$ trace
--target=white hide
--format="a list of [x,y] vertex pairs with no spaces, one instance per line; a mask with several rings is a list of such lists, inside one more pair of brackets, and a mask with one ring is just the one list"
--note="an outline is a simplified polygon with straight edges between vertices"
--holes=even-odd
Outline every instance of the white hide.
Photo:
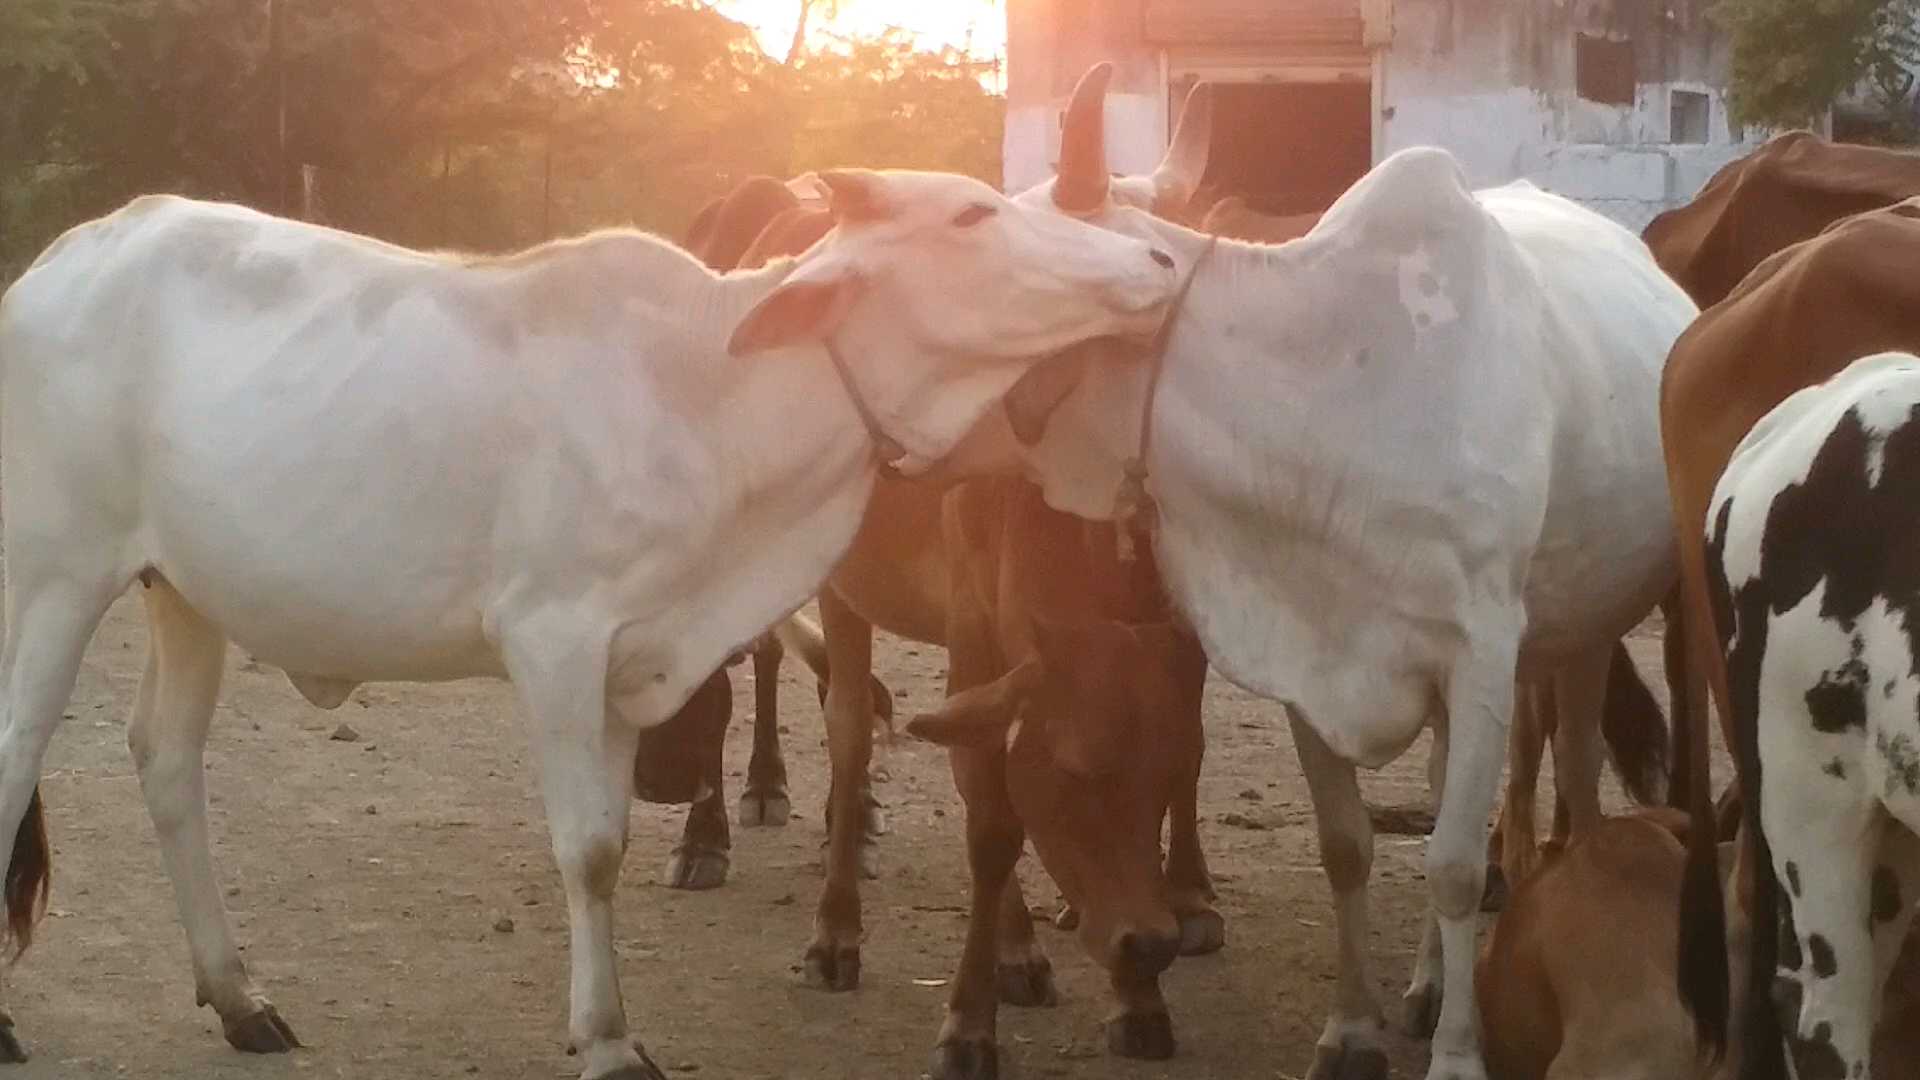
[[[1157,552],[1171,589],[1223,676],[1257,693],[1293,703],[1341,756],[1374,765],[1396,756],[1428,720],[1442,675],[1467,641],[1523,624],[1522,665],[1541,670],[1631,627],[1672,579],[1673,547],[1657,421],[1657,388],[1667,349],[1696,312],[1635,237],[1597,215],[1522,182],[1470,195],[1444,152],[1407,151],[1383,163],[1337,202],[1307,237],[1276,247],[1223,241],[1198,276],[1168,353],[1157,397],[1149,482],[1161,512]],[[1110,518],[1122,463],[1138,443],[1139,364],[1094,365],[1026,461],[1053,506],[1086,516]],[[1189,266],[1204,242],[1195,233],[1122,209],[1104,223],[1159,242]]]

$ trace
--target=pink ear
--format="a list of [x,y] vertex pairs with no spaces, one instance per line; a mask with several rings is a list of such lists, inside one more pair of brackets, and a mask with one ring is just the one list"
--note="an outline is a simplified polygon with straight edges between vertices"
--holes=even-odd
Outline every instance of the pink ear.
[[791,279],[764,298],[750,311],[733,333],[728,344],[729,355],[739,357],[769,350],[822,342],[845,316],[858,291],[857,279],[844,275],[824,280]]

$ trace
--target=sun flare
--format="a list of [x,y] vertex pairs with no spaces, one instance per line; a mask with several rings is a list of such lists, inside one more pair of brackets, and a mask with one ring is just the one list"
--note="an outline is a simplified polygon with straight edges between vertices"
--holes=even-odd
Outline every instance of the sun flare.
[[[1005,52],[1005,18],[1002,0],[840,0],[833,18],[825,17],[826,0],[815,0],[809,19],[809,41],[819,42],[825,34],[863,36],[875,34],[894,26],[911,32],[926,47],[951,46],[966,49],[978,57],[999,56]],[[754,28],[763,48],[777,58],[786,56],[801,5],[800,0],[715,0],[714,8]]]

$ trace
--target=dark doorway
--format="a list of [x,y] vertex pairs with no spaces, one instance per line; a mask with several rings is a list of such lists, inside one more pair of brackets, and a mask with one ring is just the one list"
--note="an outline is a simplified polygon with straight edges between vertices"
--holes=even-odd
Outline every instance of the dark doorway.
[[1257,211],[1286,215],[1323,211],[1372,166],[1371,87],[1364,83],[1305,82],[1215,83],[1215,129],[1205,187],[1216,196],[1241,195]]

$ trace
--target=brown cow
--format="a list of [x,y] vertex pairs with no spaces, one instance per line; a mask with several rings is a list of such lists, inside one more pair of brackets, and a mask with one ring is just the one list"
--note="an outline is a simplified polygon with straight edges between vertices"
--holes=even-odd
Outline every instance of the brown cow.
[[[1661,417],[1681,559],[1682,587],[1695,634],[1692,646],[1717,700],[1728,701],[1726,671],[1706,585],[1705,537],[1708,502],[1733,450],[1758,419],[1794,391],[1826,379],[1858,357],[1885,350],[1920,349],[1920,226],[1920,199],[1855,215],[1764,260],[1721,302],[1707,309],[1676,343],[1663,376]],[[1728,1035],[1727,964],[1719,879],[1711,871],[1711,816],[1701,809],[1690,842],[1682,937],[1681,991],[1712,1045],[1724,1045]],[[1737,1017],[1743,1024],[1742,1041],[1751,1046],[1777,1045],[1780,1027],[1770,1001],[1771,961],[1750,974]],[[1755,852],[1742,849],[1737,890],[1755,926],[1771,928],[1778,917],[1770,902],[1748,903]],[[1686,761],[1696,800],[1703,800],[1707,770],[1705,724],[1693,724]],[[1708,288],[1717,277],[1702,260],[1668,250],[1662,263],[1702,271],[1689,288]],[[1755,940],[1770,954],[1775,935],[1763,931]],[[1737,202],[1724,214],[1736,223],[1744,219]],[[1673,226],[1661,236],[1698,235]],[[1920,159],[1913,161],[1913,181],[1920,190]],[[1749,245],[1722,241],[1729,250],[1748,251]],[[1729,746],[1743,744],[1727,729]],[[1757,219],[1747,228],[1765,229]]]
[[[1165,1058],[1175,1050],[1171,1024],[1157,978],[1178,953],[1216,948],[1223,932],[1197,839],[1193,794],[1202,759],[1201,697],[1208,663],[1195,637],[1175,628],[1151,560],[1119,561],[1112,524],[1091,524],[1047,508],[1037,489],[1018,481],[978,481],[959,488],[946,501],[946,536],[955,582],[949,638],[954,696],[942,710],[909,723],[909,731],[952,748],[955,780],[967,804],[967,841],[974,886],[968,940],[930,1073],[937,1080],[996,1076],[996,959],[1006,951],[996,936],[1018,891],[1012,872],[1026,836],[1077,912],[1079,936],[1090,955],[1109,971],[1120,1009],[1108,1024],[1110,1050],[1127,1057]],[[1172,849],[1162,872],[1159,825],[1173,811]]]
[[1199,231],[1230,238],[1263,243],[1279,243],[1305,236],[1318,223],[1319,212],[1293,215],[1271,215],[1252,209],[1243,196],[1231,195],[1217,201],[1201,220],[1198,226]]
[[[1709,1067],[1675,992],[1680,890],[1689,817],[1678,809],[1652,808],[1608,820],[1562,850],[1548,849],[1538,870],[1517,889],[1509,906],[1496,922],[1476,972],[1490,1075],[1500,1080],[1719,1080],[1736,1075],[1736,1060]],[[1875,1044],[1874,1080],[1905,1080],[1920,1073],[1920,934],[1913,934],[1890,980]],[[1724,878],[1732,869],[1738,798],[1731,798],[1716,850],[1718,875]]]

